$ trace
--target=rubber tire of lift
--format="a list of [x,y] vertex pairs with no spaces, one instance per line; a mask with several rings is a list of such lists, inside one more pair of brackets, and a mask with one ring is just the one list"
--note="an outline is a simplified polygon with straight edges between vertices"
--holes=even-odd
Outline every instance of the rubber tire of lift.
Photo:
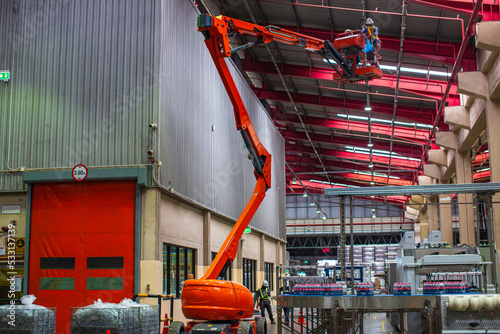
[[179,321],[172,321],[168,329],[168,334],[180,334],[185,332],[185,327],[183,323]]
[[267,334],[267,325],[266,318],[264,317],[258,317],[256,320],[256,334]]
[[237,332],[237,334],[252,334],[253,332],[253,327],[251,323],[249,322],[244,321],[240,321]]

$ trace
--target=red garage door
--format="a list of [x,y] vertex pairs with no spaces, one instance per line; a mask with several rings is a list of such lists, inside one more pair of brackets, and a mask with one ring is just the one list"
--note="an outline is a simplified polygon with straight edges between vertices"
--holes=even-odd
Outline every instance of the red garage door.
[[100,298],[104,302],[120,302],[124,297],[132,298],[134,291],[134,232],[136,183],[131,181],[109,182],[60,183],[54,184],[34,184],[32,194],[30,251],[29,292],[37,297],[36,303],[48,307],[57,307],[57,333],[70,333],[70,323],[71,307],[85,306]]

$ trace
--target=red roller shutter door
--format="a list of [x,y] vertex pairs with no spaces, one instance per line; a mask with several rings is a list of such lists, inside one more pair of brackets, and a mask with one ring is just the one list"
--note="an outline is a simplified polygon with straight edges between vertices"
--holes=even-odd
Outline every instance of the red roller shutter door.
[[132,181],[87,182],[79,183],[34,184],[32,192],[30,254],[29,292],[37,297],[37,304],[57,308],[57,333],[69,333],[71,308],[90,304],[99,298],[106,302],[120,302],[124,297],[132,298],[134,291],[134,235],[136,182]]

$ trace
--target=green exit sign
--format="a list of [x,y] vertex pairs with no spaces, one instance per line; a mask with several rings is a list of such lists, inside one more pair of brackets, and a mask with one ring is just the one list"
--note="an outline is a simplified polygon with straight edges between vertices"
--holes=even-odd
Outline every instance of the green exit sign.
[[251,229],[252,228],[249,227],[245,228],[244,233],[251,233]]
[[0,80],[10,80],[10,71],[6,70],[2,70],[1,72],[0,70]]

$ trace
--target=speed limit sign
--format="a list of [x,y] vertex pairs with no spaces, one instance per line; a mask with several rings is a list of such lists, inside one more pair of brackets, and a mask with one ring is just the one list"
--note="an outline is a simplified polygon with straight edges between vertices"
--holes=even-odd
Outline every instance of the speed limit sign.
[[82,164],[79,164],[75,166],[72,171],[72,176],[75,181],[84,181],[88,174],[88,170],[86,166]]

